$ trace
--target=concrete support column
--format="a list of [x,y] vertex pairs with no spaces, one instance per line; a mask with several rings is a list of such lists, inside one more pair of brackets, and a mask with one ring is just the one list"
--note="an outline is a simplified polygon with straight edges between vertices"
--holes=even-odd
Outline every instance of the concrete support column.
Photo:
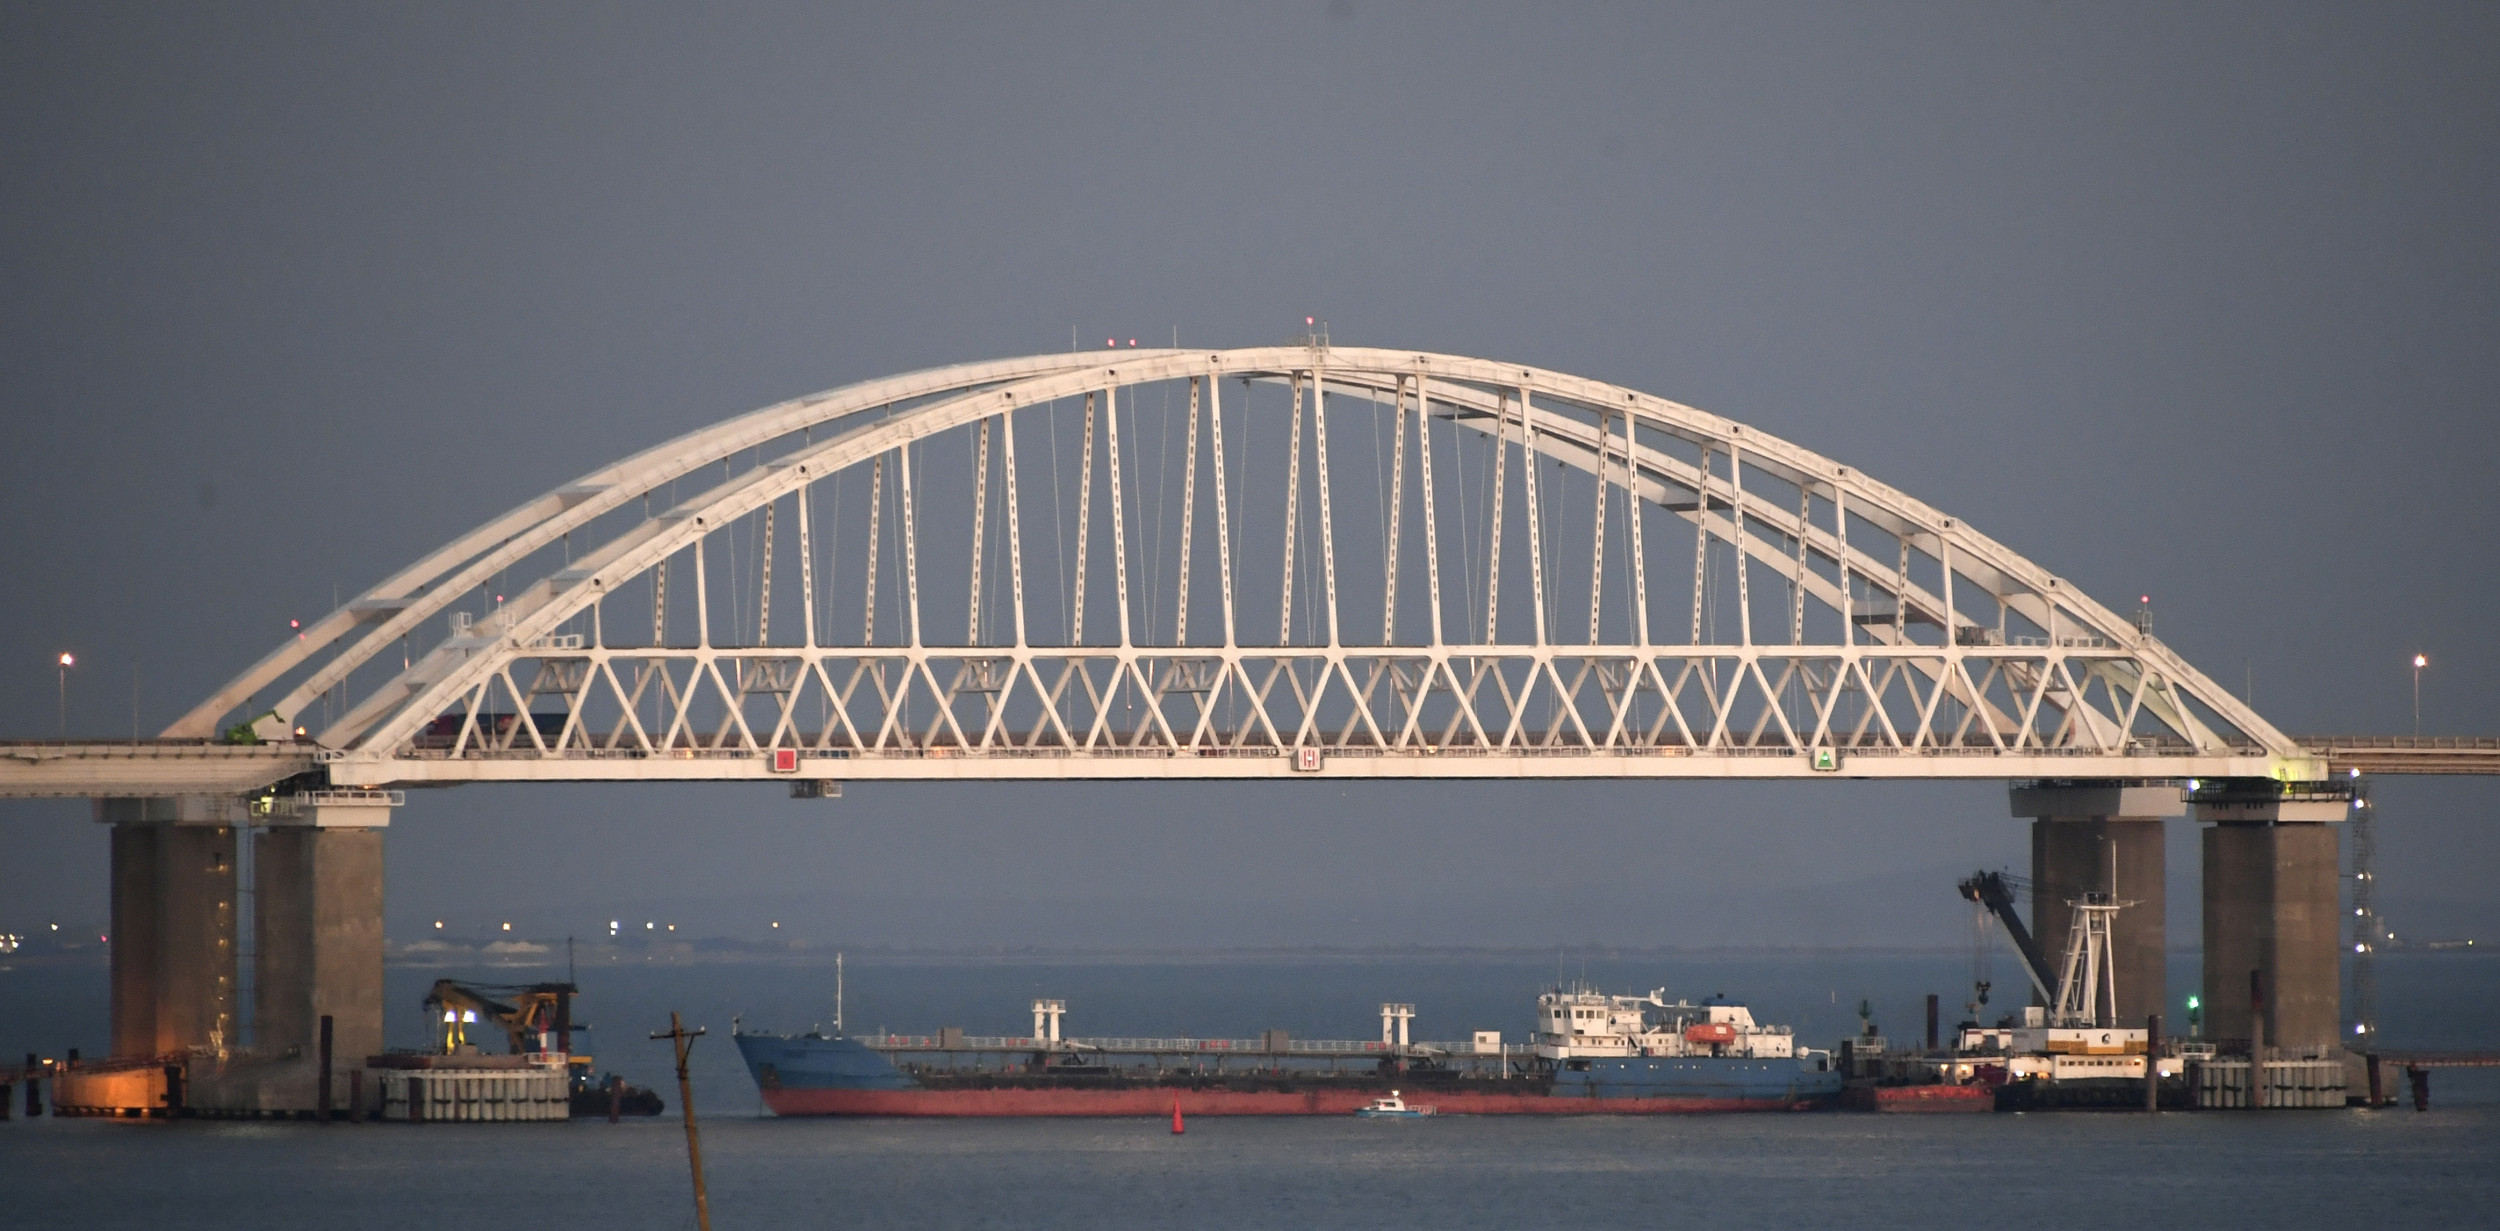
[[212,797],[104,798],[95,801],[95,819],[111,825],[111,1041],[115,1057],[142,1057],[194,1051],[222,1054],[237,1044],[236,821],[240,819],[241,801]]
[[2111,969],[2116,987],[2118,1026],[2164,1011],[2166,997],[2166,817],[2183,815],[2186,808],[2176,787],[2091,782],[2020,785],[2010,793],[2013,815],[2033,818],[2031,927],[2054,980],[2063,968],[2072,920],[2071,901],[2090,893],[2110,894],[2135,904],[2119,911],[2112,921]]
[[165,905],[161,890],[163,825],[143,823],[114,823],[111,828],[110,911],[109,931],[111,1054],[116,1058],[157,1056],[157,1006],[161,971]]
[[2340,1045],[2339,833],[2329,822],[2281,817],[2282,811],[2324,812],[2340,820],[2346,805],[2338,801],[2326,806],[2281,804],[2272,819],[2226,819],[2247,807],[2198,805],[2199,819],[2216,821],[2203,834],[2204,999],[2208,1035],[2218,1040],[2252,1040],[2258,1020],[2252,1017],[2250,971],[2260,972],[2265,1000],[2262,1019],[2264,1044],[2289,1053],[2320,1053]]
[[[341,805],[306,803],[262,832],[255,850],[256,1050],[273,1060],[294,1056],[310,1062],[318,1055],[320,1024],[325,1016],[333,1023],[331,1088],[346,1090],[349,1073],[383,1048],[383,829],[390,813],[388,803]],[[321,1076],[307,1067],[315,1089]]]

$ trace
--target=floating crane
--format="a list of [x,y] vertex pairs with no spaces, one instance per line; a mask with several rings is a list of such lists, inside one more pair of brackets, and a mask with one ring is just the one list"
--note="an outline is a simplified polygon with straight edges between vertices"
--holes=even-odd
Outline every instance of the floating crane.
[[[440,1027],[441,1052],[454,1055],[473,1048],[467,1033],[471,1025],[486,1024],[500,1029],[506,1034],[509,1054],[570,1053],[572,1032],[571,1001],[579,989],[572,983],[540,983],[521,985],[475,985],[443,978],[434,984],[424,1003],[430,1018]],[[587,1066],[589,1057],[578,1057],[574,1062]],[[505,1003],[496,997],[510,997],[513,1003]]]
[[576,1117],[601,1114],[659,1115],[662,1101],[646,1088],[628,1086],[613,1076],[599,1083],[592,1080],[593,1057],[570,1054],[573,1031],[589,1028],[572,1020],[571,1003],[579,988],[570,982],[499,985],[470,984],[444,978],[435,983],[424,1001],[430,1019],[439,1029],[439,1046],[444,1055],[473,1054],[477,1049],[468,1036],[471,1026],[490,1026],[505,1033],[509,1054],[547,1057],[550,1063],[560,1060],[566,1070],[572,1112]]

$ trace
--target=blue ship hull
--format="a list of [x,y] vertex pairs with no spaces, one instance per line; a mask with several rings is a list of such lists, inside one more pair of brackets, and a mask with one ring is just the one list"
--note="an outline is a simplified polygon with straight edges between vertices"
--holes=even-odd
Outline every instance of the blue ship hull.
[[1326,1072],[1311,1070],[1209,1072],[1096,1069],[1065,1073],[1016,1066],[906,1073],[884,1053],[856,1039],[741,1034],[734,1038],[768,1106],[781,1115],[998,1116],[1169,1115],[1175,1106],[1199,1115],[1322,1115],[1351,1113],[1394,1087],[1443,1114],[1625,1114],[1804,1109],[1829,1105],[1840,1094],[1841,1076],[1824,1060],[1688,1057],[1572,1059],[1555,1066],[1503,1076],[1435,1074],[1428,1071]]

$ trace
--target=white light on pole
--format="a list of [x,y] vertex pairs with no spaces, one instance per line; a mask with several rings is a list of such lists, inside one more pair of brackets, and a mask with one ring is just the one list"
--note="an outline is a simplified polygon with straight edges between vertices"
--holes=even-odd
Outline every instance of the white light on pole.
[[65,738],[67,734],[66,713],[66,672],[76,663],[73,654],[65,651],[58,654],[58,680],[60,733]]
[[2421,674],[2428,661],[2426,655],[2417,652],[2412,661],[2414,693],[2414,734],[2417,738],[2421,732]]

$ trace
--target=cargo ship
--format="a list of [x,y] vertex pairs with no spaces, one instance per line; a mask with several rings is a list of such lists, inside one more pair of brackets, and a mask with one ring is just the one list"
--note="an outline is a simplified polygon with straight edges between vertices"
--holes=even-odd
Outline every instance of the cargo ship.
[[1246,1039],[1063,1037],[1064,1001],[1036,1000],[1031,1036],[973,1037],[951,1027],[930,1035],[760,1034],[733,1024],[733,1036],[766,1104],[776,1115],[935,1117],[1252,1115],[1350,1115],[1397,1091],[1449,1114],[1653,1114],[1814,1109],[1831,1104],[1841,1092],[1842,1076],[1829,1053],[1797,1046],[1789,1027],[1759,1024],[1741,1003],[1668,1001],[1662,991],[1624,997],[1574,985],[1538,996],[1536,1029],[1525,1044],[1506,1044],[1494,1030],[1453,1042],[1410,1042],[1412,1005],[1383,1004],[1381,1040],[1298,1040],[1277,1029]]

